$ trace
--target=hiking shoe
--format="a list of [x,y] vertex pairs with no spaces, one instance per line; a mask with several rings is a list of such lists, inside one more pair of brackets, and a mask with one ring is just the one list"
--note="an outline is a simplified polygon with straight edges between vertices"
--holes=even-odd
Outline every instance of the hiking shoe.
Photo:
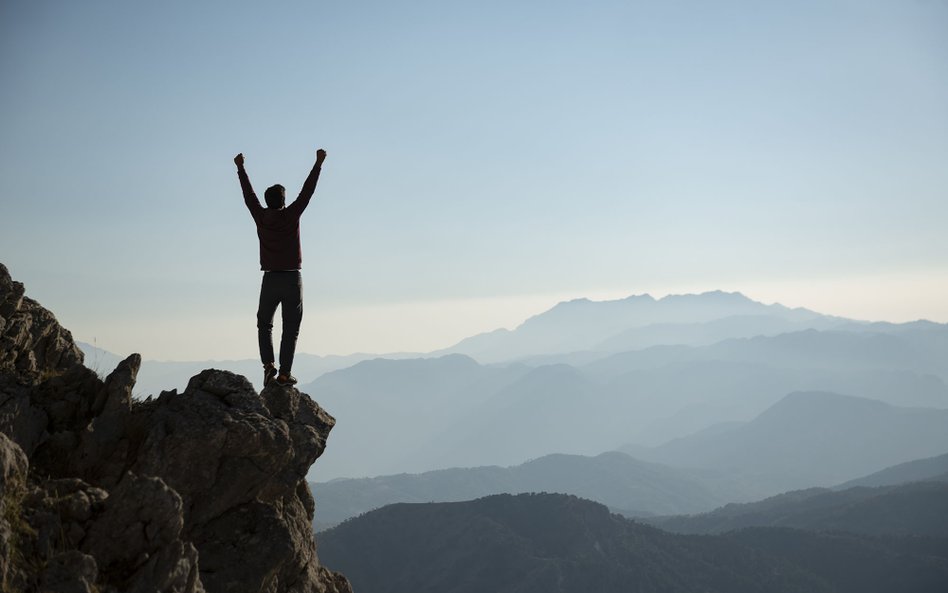
[[293,385],[297,384],[298,380],[290,374],[279,374],[275,380],[277,384],[284,386]]
[[277,375],[277,369],[272,365],[268,365],[264,367],[264,373],[263,386],[266,387],[272,379],[274,379]]

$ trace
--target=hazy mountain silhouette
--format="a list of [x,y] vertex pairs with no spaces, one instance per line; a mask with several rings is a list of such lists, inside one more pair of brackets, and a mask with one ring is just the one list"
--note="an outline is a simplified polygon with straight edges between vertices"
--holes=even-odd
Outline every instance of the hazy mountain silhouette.
[[625,516],[698,512],[711,509],[727,501],[703,484],[703,477],[657,464],[643,462],[618,452],[609,452],[593,457],[566,455],[550,455],[513,467],[496,467],[456,468],[417,474],[405,474],[363,479],[339,479],[328,482],[311,484],[319,503],[316,519],[318,526],[330,526],[373,509],[399,502],[447,502],[468,500],[499,493],[555,492],[575,495],[602,503]]
[[595,435],[593,425],[601,417],[594,405],[598,386],[578,370],[567,365],[553,365],[529,370],[493,394],[489,398],[470,410],[432,438],[425,451],[419,451],[432,467],[495,465],[512,465],[551,453],[559,452],[584,455],[593,455],[612,448],[603,444],[609,441]]
[[508,465],[553,451],[587,455],[615,448],[617,444],[633,439],[638,443],[655,444],[693,433],[712,424],[737,420],[750,420],[794,390],[835,389],[849,393],[870,394],[880,399],[943,402],[948,398],[944,384],[938,378],[897,371],[849,371],[781,369],[762,365],[713,361],[699,361],[633,371],[603,382],[585,370],[559,365],[537,368],[501,390],[496,395],[463,415],[456,423],[431,440],[431,445],[417,455],[430,459],[429,467],[472,466],[488,464]]
[[[616,354],[590,363],[583,368],[595,375],[609,377],[633,370],[689,361],[708,360],[765,364],[794,369],[873,370],[895,370],[937,375],[943,379],[948,378],[948,363],[935,352],[926,348],[924,343],[930,336],[919,337],[916,333],[874,333],[863,331],[819,331],[811,329],[803,331],[769,336],[728,339],[706,347],[689,348],[684,346],[658,347]],[[947,339],[948,330],[943,330]]]
[[948,388],[942,380],[934,376],[895,370],[850,370],[782,368],[777,358],[771,364],[713,359],[682,361],[652,368],[639,368],[606,378],[584,368],[585,373],[601,383],[599,394],[603,407],[626,419],[625,435],[640,444],[655,445],[676,437],[685,436],[713,424],[750,420],[790,392],[818,390],[855,394],[899,405],[945,407],[948,402]]
[[333,434],[335,455],[329,454],[323,456],[317,477],[357,477],[432,469],[423,452],[430,444],[431,438],[466,416],[469,411],[518,378],[531,371],[528,367],[490,367],[481,365],[464,355],[449,355],[438,358],[397,360],[379,359],[367,360],[348,368],[325,374],[303,388],[318,394],[327,407],[331,405],[338,422],[337,429]]
[[348,521],[320,535],[320,558],[346,572],[356,590],[384,593],[434,592],[445,593],[491,592],[550,593],[586,591],[605,593],[633,591],[663,593],[703,591],[729,593],[791,592],[882,593],[941,593],[948,582],[948,541],[819,533],[786,529],[758,528],[720,536],[675,535],[610,514],[604,506],[570,496],[551,494],[499,495],[466,502],[392,505]]
[[941,324],[925,320],[913,321],[915,322],[901,323],[878,322],[872,323],[857,323],[851,322],[842,324],[836,328],[841,331],[875,333],[892,335],[910,343],[930,359],[941,362],[944,366],[948,357],[948,324]]
[[[813,331],[751,340],[738,340],[707,347],[656,347],[620,355],[583,366],[481,365],[457,354],[442,359],[374,360],[324,375],[303,388],[319,395],[341,420],[334,436],[342,445],[331,450],[321,464],[322,479],[393,474],[454,467],[507,466],[555,452],[591,456],[629,442],[654,446],[722,422],[749,421],[790,392],[820,390],[854,394],[902,405],[941,407],[948,405],[948,388],[938,376],[894,368],[887,347],[880,352],[877,343],[905,345],[894,336]],[[848,355],[832,354],[834,348],[846,348],[848,343],[864,347]],[[388,444],[382,452],[368,444],[381,441]]]
[[[738,294],[716,292],[654,299],[645,296],[601,303],[584,300],[567,302],[531,319],[510,334],[523,333],[523,344],[542,343],[522,364],[484,365],[463,357],[451,362],[427,362],[438,358],[371,358],[353,366],[363,355],[324,358],[299,355],[298,377],[321,376],[304,387],[329,405],[341,421],[333,437],[341,445],[330,450],[312,478],[356,477],[488,465],[513,465],[551,453],[594,455],[627,442],[649,448],[723,423],[748,422],[792,391],[829,391],[871,398],[897,405],[948,408],[948,388],[944,379],[948,362],[948,326],[924,322],[905,324],[864,324],[775,305],[763,305]],[[260,381],[259,362],[248,361],[144,362],[136,396],[176,386],[205,366],[222,366]],[[598,348],[604,340],[623,340],[638,335],[639,345],[657,341],[671,343],[617,354],[578,350],[588,343]],[[547,354],[546,338],[572,343],[569,354]],[[832,326],[833,331],[808,330],[769,336],[783,327]],[[706,346],[673,345],[678,341],[697,343],[725,336],[729,338]],[[774,493],[769,487],[744,496]],[[557,360],[573,363],[543,364]]]
[[[657,300],[649,295],[634,295],[620,300],[594,301],[579,299],[560,303],[543,313],[530,318],[513,330],[497,330],[468,338],[439,353],[464,353],[482,362],[497,362],[544,354],[562,353],[594,349],[605,341],[631,329],[660,324],[700,324],[728,317],[745,316],[776,317],[803,324],[810,321],[823,327],[830,318],[804,309],[790,309],[779,304],[767,305],[749,299],[742,294],[715,291],[701,294],[671,295]],[[665,338],[659,337],[657,343],[666,343]]]
[[786,493],[757,502],[742,504],[731,504],[707,513],[689,516],[645,518],[644,521],[667,530],[683,533],[720,533],[748,527],[790,527],[802,529],[873,534],[914,535],[948,537],[948,482],[915,482],[909,484],[873,488],[855,487],[839,491],[817,488]]
[[838,490],[858,486],[872,487],[894,485],[920,481],[939,481],[948,482],[948,453],[939,456],[905,462],[879,471],[869,475],[849,481],[837,486]]
[[[262,365],[258,359],[239,359],[235,360],[165,361],[155,360],[144,360],[139,375],[139,380],[136,386],[136,397],[156,396],[163,391],[175,388],[180,390],[184,389],[192,376],[207,368],[223,367],[248,377],[257,389],[262,389]],[[379,358],[378,354],[359,353],[342,356],[331,355],[321,356],[303,353],[297,353],[294,360],[294,373],[308,381],[331,371],[349,367],[362,361]],[[86,366],[94,371],[103,372],[113,367],[125,357],[84,342],[77,342],[77,346],[84,352]],[[413,358],[419,355],[412,353],[391,353],[383,356],[389,359]]]
[[801,319],[777,315],[736,315],[699,323],[657,323],[629,329],[621,332],[597,344],[592,350],[603,352],[620,352],[643,349],[659,345],[676,345],[699,346],[710,345],[730,338],[750,338],[758,336],[771,336],[811,329],[832,329],[846,322],[835,318],[814,316]]
[[948,410],[897,407],[869,399],[824,392],[797,392],[789,395],[750,422],[713,434],[702,434],[675,440],[650,450],[634,448],[629,451],[653,461],[679,467],[698,467],[729,471],[743,475],[774,493],[813,486],[830,486],[894,464],[948,450]]
[[74,343],[82,352],[84,356],[84,365],[99,374],[108,373],[118,365],[124,358],[118,355],[88,343],[77,341]]

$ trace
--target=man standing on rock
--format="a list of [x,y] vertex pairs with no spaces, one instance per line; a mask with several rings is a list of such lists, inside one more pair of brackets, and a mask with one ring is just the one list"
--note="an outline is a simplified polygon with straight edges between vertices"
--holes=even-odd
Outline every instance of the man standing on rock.
[[[261,206],[244,168],[244,158],[242,152],[234,158],[245,202],[256,224],[260,248],[260,265],[264,272],[257,314],[258,339],[260,354],[264,367],[264,387],[274,378],[279,385],[292,385],[298,382],[291,372],[303,310],[302,295],[300,229],[299,220],[314,194],[321,168],[327,154],[325,150],[319,149],[316,154],[316,160],[296,200],[285,207],[285,188],[279,184],[269,187],[265,192],[266,209]],[[273,318],[278,304],[282,311],[282,334],[278,372],[275,363],[272,335]]]

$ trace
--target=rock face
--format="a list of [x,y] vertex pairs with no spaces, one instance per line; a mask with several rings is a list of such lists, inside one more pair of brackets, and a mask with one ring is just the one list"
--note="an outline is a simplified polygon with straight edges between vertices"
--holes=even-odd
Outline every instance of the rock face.
[[123,361],[104,381],[82,365],[82,354],[51,313],[25,296],[22,288],[0,263],[0,482],[0,592],[244,592],[351,593],[347,579],[319,565],[312,528],[314,503],[304,476],[323,451],[335,420],[306,395],[293,388],[273,385],[257,395],[247,378],[222,370],[206,370],[193,378],[184,393],[164,392],[157,398],[134,402],[131,396],[141,359],[136,353]]
[[44,375],[66,370],[75,365],[83,363],[83,354],[73,341],[71,334],[57,322],[53,314],[25,295],[24,284],[13,281],[6,267],[0,263],[0,373],[7,374],[29,381],[35,381]]

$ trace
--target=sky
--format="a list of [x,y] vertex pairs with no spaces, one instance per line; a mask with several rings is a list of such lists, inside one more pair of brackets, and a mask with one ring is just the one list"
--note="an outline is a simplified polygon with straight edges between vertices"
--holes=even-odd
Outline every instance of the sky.
[[241,198],[232,157],[241,151],[256,190],[281,182],[294,197],[321,146],[329,152],[315,197],[302,219],[304,317],[298,351],[320,354],[433,350],[496,327],[510,327],[564,299],[725,290],[740,291],[754,299],[862,319],[901,321],[922,318],[948,323],[948,2],[944,0],[644,1],[410,1],[168,2],[5,0],[0,6],[0,260],[78,338],[114,352],[167,361],[256,357],[255,313],[260,281],[255,228]]

